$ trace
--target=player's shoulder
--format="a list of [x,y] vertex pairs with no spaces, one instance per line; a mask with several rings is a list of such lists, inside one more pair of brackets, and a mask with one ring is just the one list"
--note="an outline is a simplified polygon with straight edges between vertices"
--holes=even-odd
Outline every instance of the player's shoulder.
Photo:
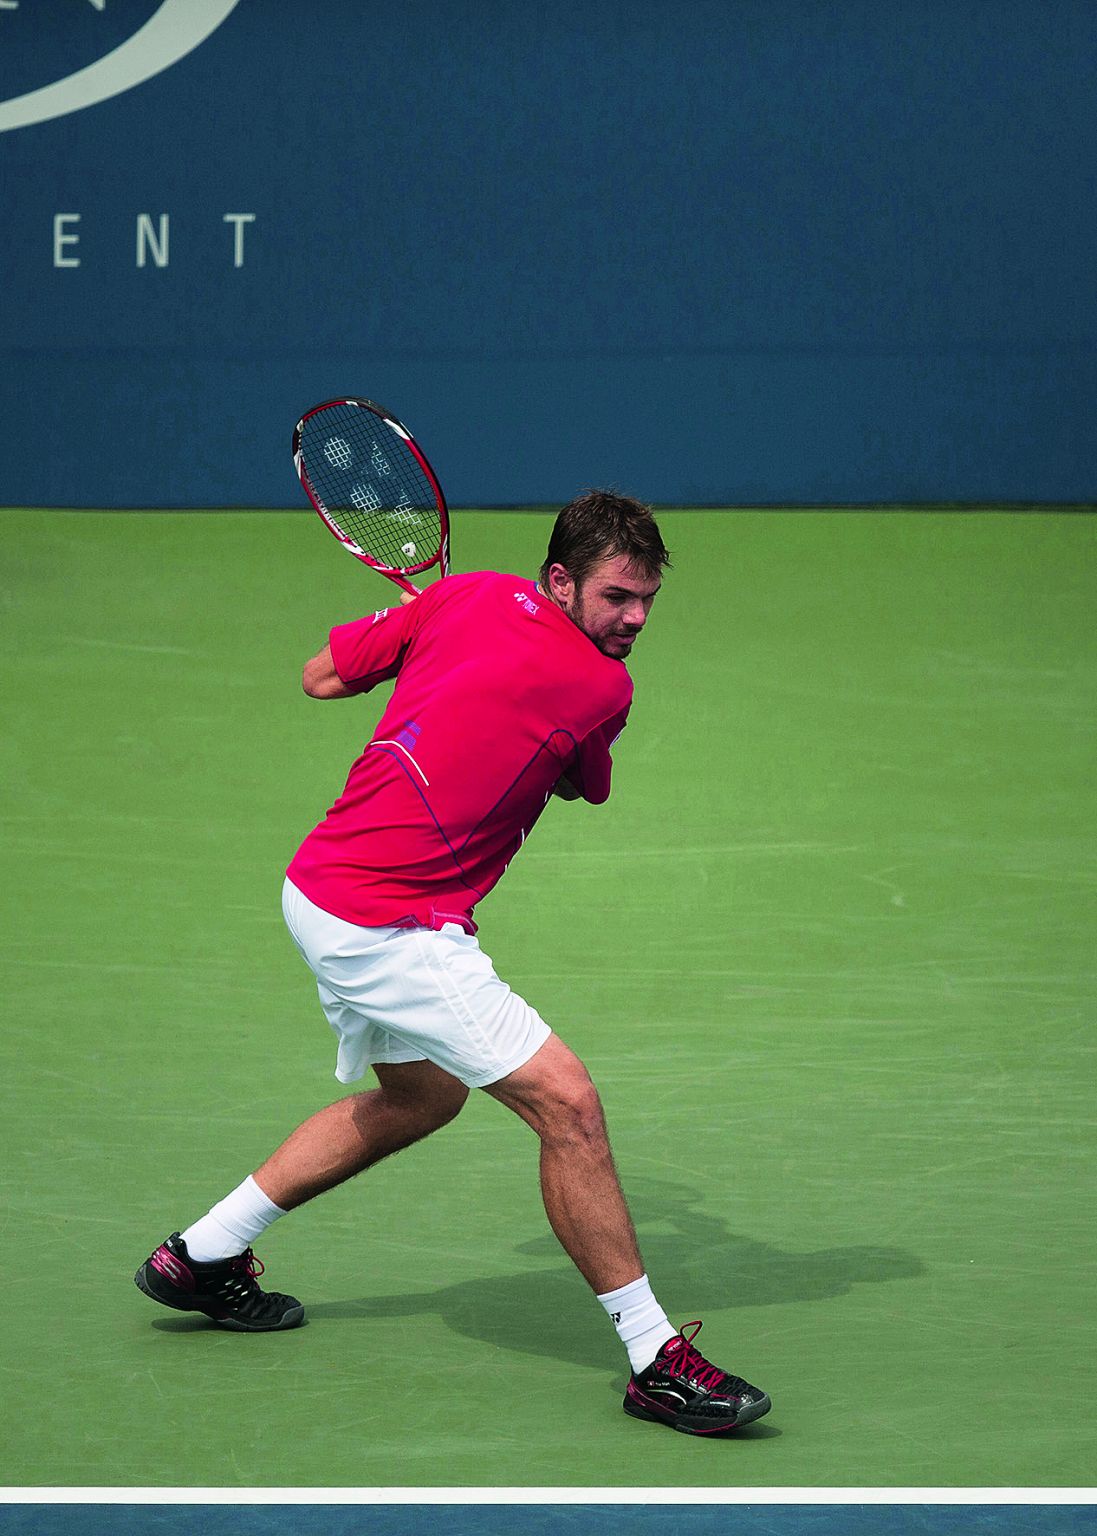
[[533,583],[522,578],[488,570],[450,575],[434,582],[426,588],[418,602],[425,603],[424,613],[436,608],[471,607],[489,607],[511,602],[515,596],[521,597],[527,588],[530,595],[534,591]]
[[463,573],[454,573],[435,581],[425,588],[422,595],[434,601],[445,601],[459,596],[490,589],[494,585],[500,583],[506,584],[514,579],[493,571],[478,571]]
[[558,631],[563,642],[563,649],[556,654],[566,661],[567,672],[597,708],[607,715],[626,711],[631,704],[634,689],[633,680],[624,661],[604,654],[586,634],[561,613]]
[[602,657],[610,665],[605,673],[605,686],[612,701],[614,712],[626,711],[630,706],[633,698],[634,684],[632,677],[624,661],[613,658]]

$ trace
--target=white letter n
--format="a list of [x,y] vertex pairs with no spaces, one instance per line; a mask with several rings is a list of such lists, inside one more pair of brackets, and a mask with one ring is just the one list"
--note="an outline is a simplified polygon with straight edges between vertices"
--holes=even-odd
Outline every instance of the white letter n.
[[169,217],[166,213],[159,216],[159,235],[154,232],[151,216],[139,213],[136,224],[136,265],[140,268],[146,266],[146,247],[151,253],[154,264],[158,267],[165,267],[169,260]]

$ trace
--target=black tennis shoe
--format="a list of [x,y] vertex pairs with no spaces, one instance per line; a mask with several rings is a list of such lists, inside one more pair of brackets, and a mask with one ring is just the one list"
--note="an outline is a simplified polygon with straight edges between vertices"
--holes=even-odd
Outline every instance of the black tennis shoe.
[[765,1415],[772,1408],[769,1396],[760,1389],[708,1362],[692,1344],[702,1324],[694,1321],[664,1344],[654,1362],[644,1371],[632,1373],[622,1406],[631,1416],[663,1423],[688,1434],[721,1436],[729,1433]]
[[256,1281],[264,1268],[248,1247],[242,1255],[203,1264],[191,1259],[181,1235],[176,1231],[150,1256],[134,1275],[135,1283],[147,1296],[177,1310],[202,1312],[221,1327],[241,1331],[268,1331],[295,1327],[304,1320],[304,1308],[296,1298],[276,1292],[263,1292]]

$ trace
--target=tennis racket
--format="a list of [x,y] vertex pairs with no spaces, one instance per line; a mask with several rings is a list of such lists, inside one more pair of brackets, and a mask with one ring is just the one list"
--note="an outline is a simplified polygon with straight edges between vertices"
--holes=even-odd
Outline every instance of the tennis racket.
[[295,467],[308,499],[330,530],[354,556],[410,593],[420,591],[409,578],[438,564],[442,577],[449,574],[449,519],[445,498],[433,470],[407,427],[379,404],[365,399],[345,398],[324,402],[307,411],[293,430],[292,448]]

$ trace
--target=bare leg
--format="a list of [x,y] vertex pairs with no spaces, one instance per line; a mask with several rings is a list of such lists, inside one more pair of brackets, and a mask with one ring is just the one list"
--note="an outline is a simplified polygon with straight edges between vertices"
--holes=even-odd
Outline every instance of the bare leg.
[[615,1169],[599,1096],[581,1060],[554,1034],[526,1065],[484,1090],[522,1117],[541,1138],[541,1186],[548,1219],[559,1241],[597,1295],[604,1294],[638,1280],[644,1271],[632,1222]]
[[285,1210],[292,1209],[440,1128],[455,1117],[467,1098],[468,1088],[431,1062],[418,1062],[375,1066],[380,1088],[346,1097],[309,1117],[254,1174],[255,1181],[270,1200]]

